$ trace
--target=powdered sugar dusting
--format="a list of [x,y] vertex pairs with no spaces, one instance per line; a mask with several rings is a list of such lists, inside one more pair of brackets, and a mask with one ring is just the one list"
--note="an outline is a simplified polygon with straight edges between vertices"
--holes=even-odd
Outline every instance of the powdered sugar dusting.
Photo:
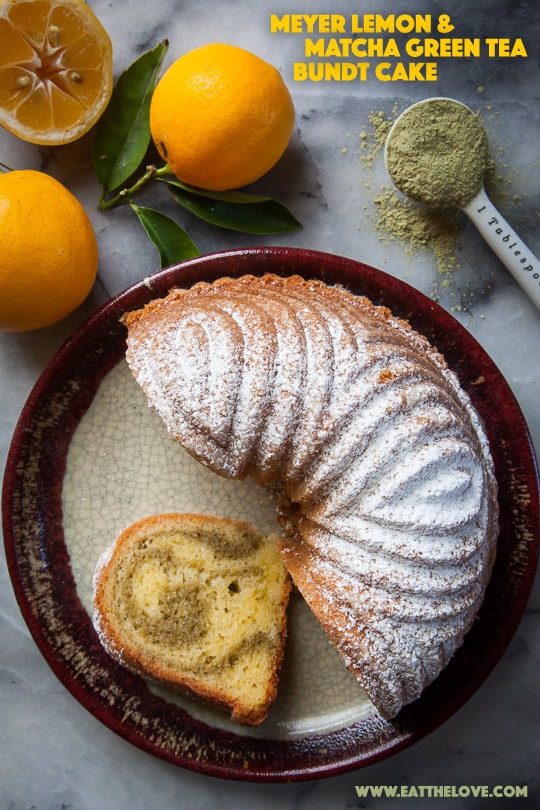
[[494,557],[497,516],[495,479],[487,442],[480,420],[454,374],[427,341],[385,310],[337,288],[293,278],[244,276],[176,291],[126,318],[129,331],[127,359],[133,373],[173,436],[196,458],[225,477],[241,478],[246,475],[281,489],[293,507],[283,518],[287,533],[282,554],[301,591],[346,662],[383,713],[390,716],[421,693],[461,643],[482,600]]

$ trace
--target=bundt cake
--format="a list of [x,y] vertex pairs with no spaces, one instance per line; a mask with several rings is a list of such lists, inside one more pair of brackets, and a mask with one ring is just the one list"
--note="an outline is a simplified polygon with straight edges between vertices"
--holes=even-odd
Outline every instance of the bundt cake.
[[134,375],[168,429],[190,454],[220,475],[240,479],[248,475],[280,494],[281,553],[293,580],[346,663],[384,717],[394,717],[405,703],[413,702],[446,665],[471,626],[483,598],[495,555],[498,514],[493,466],[483,426],[466,393],[438,351],[406,323],[366,299],[322,282],[270,275],[228,278],[171,291],[167,296],[123,317],[128,330],[126,359]]
[[233,721],[248,725],[256,725],[264,720],[275,697],[286,634],[286,611],[290,589],[290,581],[278,551],[275,536],[267,538],[242,522],[191,514],[164,514],[144,518],[125,529],[99,559],[94,578],[94,622],[103,646],[121,664],[160,683],[185,692],[228,710]]

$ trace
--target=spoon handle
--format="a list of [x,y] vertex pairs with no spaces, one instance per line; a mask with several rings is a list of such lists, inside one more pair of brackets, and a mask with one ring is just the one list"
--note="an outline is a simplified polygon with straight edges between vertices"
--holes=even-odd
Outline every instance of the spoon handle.
[[463,210],[475,225],[486,241],[538,308],[540,309],[540,262],[495,207],[488,197],[483,188],[467,205],[463,206]]

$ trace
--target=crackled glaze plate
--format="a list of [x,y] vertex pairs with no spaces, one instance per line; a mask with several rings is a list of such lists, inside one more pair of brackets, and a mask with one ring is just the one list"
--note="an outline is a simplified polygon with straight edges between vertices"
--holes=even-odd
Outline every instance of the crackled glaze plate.
[[[534,577],[538,550],[538,483],[532,446],[521,412],[506,382],[479,344],[445,311],[410,286],[364,264],[323,253],[287,248],[252,248],[202,257],[153,275],[126,291],[98,311],[66,342],[39,379],[24,408],[13,438],[4,479],[3,508],[4,532],[9,570],[20,608],[36,642],[54,672],[75,697],[108,727],[140,748],[177,765],[216,776],[253,781],[299,780],[335,774],[372,763],[409,745],[443,722],[478,688],[506,648],[524,610]],[[127,524],[146,515],[169,511],[194,511],[247,520],[264,532],[273,530],[275,507],[268,493],[251,482],[223,481],[192,460],[168,435],[133,379],[124,360],[125,332],[119,316],[167,293],[170,288],[229,275],[269,272],[300,275],[343,285],[406,318],[442,351],[485,421],[500,489],[501,529],[496,564],[478,620],[448,667],[418,700],[391,722],[381,718],[353,677],[346,670],[302,599],[295,595],[290,607],[288,643],[277,700],[265,722],[253,730],[232,725],[222,713],[153,686],[114,663],[99,644],[90,617],[92,577],[97,558]]]

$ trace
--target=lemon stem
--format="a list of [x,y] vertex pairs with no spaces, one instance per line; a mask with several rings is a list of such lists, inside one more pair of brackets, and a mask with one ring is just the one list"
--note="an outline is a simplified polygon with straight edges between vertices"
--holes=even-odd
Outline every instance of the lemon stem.
[[160,168],[153,165],[148,165],[143,175],[131,186],[120,191],[113,197],[109,201],[105,200],[106,191],[102,192],[98,205],[98,210],[103,211],[109,210],[123,204],[129,203],[134,195],[142,188],[155,179],[161,177],[171,174],[170,168],[166,165]]

